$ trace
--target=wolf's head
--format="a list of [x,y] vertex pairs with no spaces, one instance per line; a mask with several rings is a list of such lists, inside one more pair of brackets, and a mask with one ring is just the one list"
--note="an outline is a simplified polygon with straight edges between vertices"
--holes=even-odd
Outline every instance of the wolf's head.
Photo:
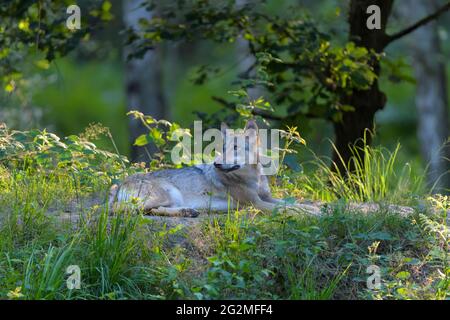
[[253,168],[257,167],[259,160],[259,149],[258,128],[256,122],[253,120],[249,120],[244,129],[233,130],[228,128],[226,124],[222,123],[221,129],[223,140],[223,152],[216,157],[214,163],[215,168],[222,173],[229,173],[238,170]]

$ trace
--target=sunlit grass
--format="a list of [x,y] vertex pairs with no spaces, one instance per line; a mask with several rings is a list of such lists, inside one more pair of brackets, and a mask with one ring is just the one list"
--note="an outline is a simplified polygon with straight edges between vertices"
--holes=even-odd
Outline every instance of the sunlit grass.
[[[414,172],[409,163],[402,163],[397,159],[401,148],[399,143],[392,151],[380,146],[372,147],[363,141],[362,146],[353,146],[351,149],[353,156],[347,164],[340,156],[340,160],[343,170],[335,164],[330,164],[329,160],[318,156],[313,153],[313,160],[308,163],[309,167],[316,168],[307,174],[293,174],[295,178],[287,179],[287,183],[283,185],[289,189],[298,189],[304,198],[326,201],[334,201],[342,198],[349,201],[362,202],[380,202],[402,204],[411,204],[418,197],[426,195],[424,184],[425,174],[418,174]],[[335,146],[330,142],[335,150]]]
[[[287,197],[330,201],[321,216],[293,215],[280,210],[267,215],[251,210],[231,210],[226,214],[209,216],[195,224],[182,226],[150,219],[138,211],[129,211],[111,215],[104,203],[110,182],[105,176],[86,175],[66,167],[42,168],[22,162],[19,167],[5,162],[0,168],[0,299],[303,299],[447,299],[450,293],[449,238],[446,216],[449,200],[444,197],[429,198],[420,191],[420,179],[407,166],[397,162],[400,147],[390,151],[381,148],[363,147],[365,159],[355,163],[356,171],[345,174],[330,170],[324,161],[317,159],[315,170],[296,176],[285,170],[275,190]],[[383,206],[376,212],[366,214],[350,209],[347,203],[357,201],[374,201],[390,203],[408,203],[414,206],[415,214],[404,218]],[[376,291],[366,288],[367,267],[374,264],[382,269],[382,288]],[[78,265],[81,271],[81,289],[67,289],[67,269],[71,265]],[[413,196],[421,201],[416,206]]]

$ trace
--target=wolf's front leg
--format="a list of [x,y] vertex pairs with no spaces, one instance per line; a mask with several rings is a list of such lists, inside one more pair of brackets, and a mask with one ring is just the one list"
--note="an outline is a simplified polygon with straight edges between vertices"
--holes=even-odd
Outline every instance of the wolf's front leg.
[[251,201],[254,206],[258,209],[262,211],[269,211],[271,212],[275,210],[275,209],[291,211],[298,211],[299,207],[297,204],[289,204],[286,200],[282,199],[272,198],[272,196],[266,194],[262,196],[258,194],[252,196],[253,200]]
[[188,217],[193,218],[197,217],[200,213],[200,212],[196,210],[191,208],[177,207],[160,207],[156,208],[152,208],[146,211],[150,214],[161,216],[182,217]]
[[256,190],[249,188],[237,188],[231,190],[233,198],[240,203],[253,205],[257,209],[267,212],[272,212],[277,206],[276,204],[265,200],[260,196]]
[[209,201],[207,209],[208,212],[228,212],[229,210],[233,210],[237,208],[236,204],[233,200],[233,199],[213,199]]
[[261,201],[259,202],[257,201],[253,203],[256,208],[265,211],[272,211],[276,209],[281,211],[285,211],[291,213],[300,213],[317,214],[321,210],[316,207],[309,205],[295,203],[293,204],[288,204],[285,200],[272,198],[271,202]]
[[286,200],[283,199],[273,198],[270,196],[261,196],[261,198],[263,201],[272,203],[281,205],[285,205],[287,204]]
[[285,210],[291,213],[304,213],[317,215],[320,214],[320,210],[321,210],[319,206],[312,205],[295,202],[296,203],[288,203],[286,200],[282,199],[271,198],[269,199],[265,199],[263,200],[268,201],[275,204],[277,208]]
[[255,208],[265,212],[273,212],[277,207],[277,205],[275,203],[263,201],[263,200],[255,200],[251,202]]

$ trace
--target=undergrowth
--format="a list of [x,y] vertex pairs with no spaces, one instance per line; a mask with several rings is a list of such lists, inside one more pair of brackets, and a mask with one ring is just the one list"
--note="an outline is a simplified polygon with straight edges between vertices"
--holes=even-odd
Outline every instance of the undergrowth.
[[[104,204],[110,183],[145,168],[128,164],[126,159],[115,154],[98,150],[90,140],[93,128],[83,136],[73,136],[63,139],[44,131],[15,132],[3,127],[0,133],[0,299],[323,299],[446,299],[450,297],[449,237],[448,222],[449,198],[444,196],[429,197],[421,190],[419,178],[405,166],[395,163],[399,147],[393,151],[364,146],[364,161],[354,160],[358,170],[349,175],[330,170],[325,161],[316,159],[317,169],[309,173],[294,174],[285,169],[274,182],[275,191],[285,197],[322,200],[328,202],[320,216],[294,215],[279,210],[269,214],[262,214],[253,210],[232,211],[202,220],[193,226],[170,224],[151,219],[138,212],[124,212],[111,215]],[[390,212],[387,206],[381,206],[377,213],[365,214],[350,208],[349,203],[363,201],[412,204],[415,213],[407,217]],[[380,286],[372,289],[368,287],[371,265],[379,269]],[[73,265],[80,270],[80,288],[69,289],[67,284],[73,274]],[[97,127],[101,134],[109,133]]]

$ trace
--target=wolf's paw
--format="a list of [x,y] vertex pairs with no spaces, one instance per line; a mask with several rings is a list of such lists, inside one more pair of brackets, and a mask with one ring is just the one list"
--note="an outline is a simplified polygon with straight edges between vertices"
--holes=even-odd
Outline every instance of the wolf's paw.
[[181,210],[181,213],[183,217],[189,217],[193,218],[197,217],[200,213],[200,212],[194,209],[188,208],[186,208]]

